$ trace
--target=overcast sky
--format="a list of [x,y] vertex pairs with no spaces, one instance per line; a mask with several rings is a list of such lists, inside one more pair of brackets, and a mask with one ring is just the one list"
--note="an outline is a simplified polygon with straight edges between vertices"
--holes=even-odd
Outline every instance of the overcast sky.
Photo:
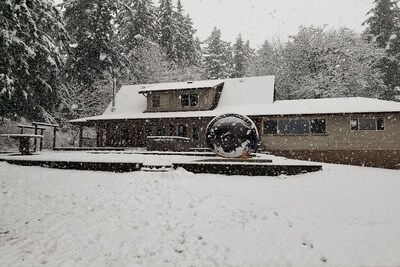
[[[206,39],[210,34],[214,26],[220,27],[222,34],[222,39],[233,43],[240,32],[244,39],[249,39],[253,48],[258,48],[266,39],[271,40],[275,37],[285,41],[289,35],[293,35],[297,33],[300,25],[308,25],[320,26],[327,25],[327,28],[334,28],[347,27],[358,32],[363,31],[362,23],[366,18],[366,14],[373,6],[373,0],[181,0],[183,7],[193,20],[194,26],[197,30],[197,36],[202,40]],[[55,0],[56,4],[62,2],[62,0]],[[157,5],[160,0],[152,0]],[[177,0],[173,0],[175,6]]]
[[214,26],[216,26],[221,29],[223,39],[227,41],[234,42],[238,34],[241,33],[244,39],[249,39],[252,47],[257,48],[267,39],[279,38],[286,41],[288,35],[293,35],[297,33],[300,25],[307,25],[321,26],[326,24],[328,28],[334,28],[347,27],[358,32],[363,31],[362,23],[366,18],[366,14],[373,6],[373,0],[181,0],[183,7],[193,20],[199,37],[202,41],[209,36]]

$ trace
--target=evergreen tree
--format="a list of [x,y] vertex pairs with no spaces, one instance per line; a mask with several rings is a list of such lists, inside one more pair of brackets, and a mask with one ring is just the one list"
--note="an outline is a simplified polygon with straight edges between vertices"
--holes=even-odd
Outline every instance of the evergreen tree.
[[383,69],[385,75],[384,77],[385,83],[390,89],[385,99],[392,99],[400,101],[399,95],[400,89],[400,11],[398,11],[399,14],[396,21],[391,37],[388,42],[386,50],[388,56],[381,65],[381,69]]
[[118,11],[116,19],[118,26],[118,34],[117,34],[119,41],[128,51],[133,49],[145,40],[154,42],[158,41],[157,33],[159,29],[158,28],[155,9],[151,0],[123,0]]
[[186,46],[187,40],[185,39],[189,36],[187,36],[187,28],[185,17],[183,13],[183,8],[180,0],[178,0],[177,4],[177,8],[175,12],[174,13],[174,19],[176,23],[175,41],[176,57],[176,58],[178,65],[182,66],[186,60]]
[[375,7],[366,14],[371,16],[362,24],[367,25],[366,33],[370,35],[370,39],[371,38],[375,39],[376,43],[382,48],[386,48],[394,29],[396,17],[396,5],[395,1],[391,0],[374,0]]
[[178,66],[186,67],[192,65],[199,65],[199,60],[196,44],[194,37],[195,31],[193,28],[193,23],[189,15],[185,16],[183,12],[183,8],[180,0],[178,0],[177,5],[177,9],[175,13],[174,11],[175,17],[176,26],[175,41],[175,46]]
[[203,53],[203,65],[205,74],[205,78],[210,79],[217,79],[230,77],[232,72],[232,51],[230,45],[226,42],[221,39],[221,33],[215,26],[210,36],[205,41],[206,46]]
[[193,66],[194,65],[201,67],[203,55],[202,53],[203,53],[201,46],[201,42],[202,43],[199,38],[199,37],[196,36],[195,41],[194,39],[195,53],[193,56],[194,60]]
[[198,38],[196,40],[195,35],[196,31],[193,27],[193,23],[192,20],[188,14],[187,15],[185,19],[185,48],[184,46],[185,52],[185,56],[186,62],[188,66],[194,65],[195,66],[199,66],[201,62],[201,49],[200,44]]
[[65,49],[68,37],[63,25],[59,12],[52,1],[33,0],[29,1],[21,0],[0,1],[0,9],[1,13],[0,20],[0,116],[18,115],[33,119],[41,119],[52,120],[52,116],[47,112],[52,112],[58,104],[58,90],[60,86],[60,72],[63,66],[61,51]]
[[[123,51],[116,38],[113,20],[117,14],[118,2],[113,0],[67,0],[64,4],[65,11],[64,14],[67,29],[75,43],[72,48],[73,55],[68,59],[68,75],[69,89],[76,91],[66,95],[76,95],[78,98],[70,101],[79,101],[86,115],[101,112],[110,97],[112,93],[104,91],[106,87],[102,86],[118,75],[118,69],[123,67],[124,60],[122,59]],[[95,97],[101,98],[103,94],[104,101],[100,102],[96,101]],[[79,96],[81,95],[92,96],[85,99]],[[103,92],[100,88],[104,88]]]
[[363,24],[367,26],[365,33],[368,40],[375,43],[380,47],[386,50],[387,56],[380,62],[379,67],[384,75],[383,79],[389,90],[384,94],[384,98],[389,99],[393,99],[395,96],[395,88],[400,86],[400,49],[398,48],[400,43],[400,28],[399,24],[400,16],[400,12],[397,6],[397,0],[374,0],[375,7],[366,14],[369,16]]
[[176,23],[174,15],[172,1],[170,0],[160,0],[159,12],[158,19],[160,27],[160,37],[159,42],[161,46],[164,50],[167,56],[168,60],[174,62],[178,61],[177,57],[176,44],[175,46],[176,33],[177,31],[175,27]]
[[276,61],[276,52],[273,46],[267,41],[265,41],[257,52],[253,61],[253,62],[252,66],[249,66],[248,71],[252,76],[275,75],[276,75],[276,69],[279,63],[279,62]]
[[245,68],[247,60],[247,56],[246,54],[245,47],[241,34],[239,34],[233,47],[233,72],[232,77],[244,77],[245,75]]
[[247,40],[244,46],[244,52],[246,60],[246,66],[247,64],[246,69],[252,60],[253,61],[255,54],[255,50],[250,46],[250,42],[251,41]]

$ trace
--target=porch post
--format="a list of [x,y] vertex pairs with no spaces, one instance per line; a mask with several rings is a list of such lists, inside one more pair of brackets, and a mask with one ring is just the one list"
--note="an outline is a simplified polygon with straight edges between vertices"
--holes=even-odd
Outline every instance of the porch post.
[[[37,144],[37,138],[34,138],[34,150],[32,151],[36,152]],[[34,134],[37,135],[38,133],[38,126],[39,125],[35,124]]]
[[105,132],[105,129],[101,127],[99,127],[99,146],[102,147],[104,146],[104,141],[103,137]]
[[[40,138],[40,151],[42,151],[43,145],[43,138]],[[41,129],[41,133],[39,134],[43,135],[44,131],[44,129]]]
[[82,141],[83,135],[83,127],[81,124],[79,127],[79,147],[82,147],[83,143],[83,139]]
[[99,126],[96,126],[96,146],[99,147],[100,145],[100,138],[101,134],[100,130],[101,131]]
[[53,151],[56,146],[56,137],[57,127],[54,127],[53,130]]

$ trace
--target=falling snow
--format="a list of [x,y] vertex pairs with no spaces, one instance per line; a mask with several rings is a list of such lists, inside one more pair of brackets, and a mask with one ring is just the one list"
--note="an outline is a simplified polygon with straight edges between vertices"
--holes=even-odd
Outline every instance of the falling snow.
[[[307,266],[399,266],[400,234],[395,229],[400,229],[400,196],[397,191],[400,186],[399,171],[327,164],[323,166],[323,171],[295,176],[263,177],[251,177],[202,174],[192,174],[181,169],[165,172],[138,172],[119,174],[98,172],[48,169],[37,167],[20,167],[0,162],[0,258],[3,266],[69,265],[162,266],[191,265],[244,266],[288,265]],[[168,162],[169,156],[148,156],[147,161]]]

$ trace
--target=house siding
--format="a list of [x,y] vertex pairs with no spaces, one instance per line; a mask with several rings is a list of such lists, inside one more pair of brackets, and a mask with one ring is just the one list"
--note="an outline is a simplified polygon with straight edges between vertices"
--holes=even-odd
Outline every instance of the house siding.
[[[378,167],[395,168],[400,168],[400,113],[375,113],[373,114],[343,114],[321,115],[293,116],[274,116],[264,117],[262,121],[273,119],[313,119],[320,118],[326,120],[326,134],[314,135],[272,135],[261,133],[261,143],[263,148],[273,154],[291,158],[335,163],[359,165]],[[375,130],[368,131],[362,130],[351,131],[350,127],[350,120],[355,118],[384,118],[384,130],[381,131]]]
[[[323,115],[291,116],[272,116],[264,117],[262,121],[273,119],[315,119],[326,119],[326,134],[302,135],[270,135],[263,132],[261,135],[261,142],[264,149],[269,150],[360,150],[400,150],[400,114],[396,113],[377,113],[373,114],[345,114]],[[384,118],[385,122],[385,129],[381,131],[376,130],[370,131],[362,130],[350,131],[350,118]]]

